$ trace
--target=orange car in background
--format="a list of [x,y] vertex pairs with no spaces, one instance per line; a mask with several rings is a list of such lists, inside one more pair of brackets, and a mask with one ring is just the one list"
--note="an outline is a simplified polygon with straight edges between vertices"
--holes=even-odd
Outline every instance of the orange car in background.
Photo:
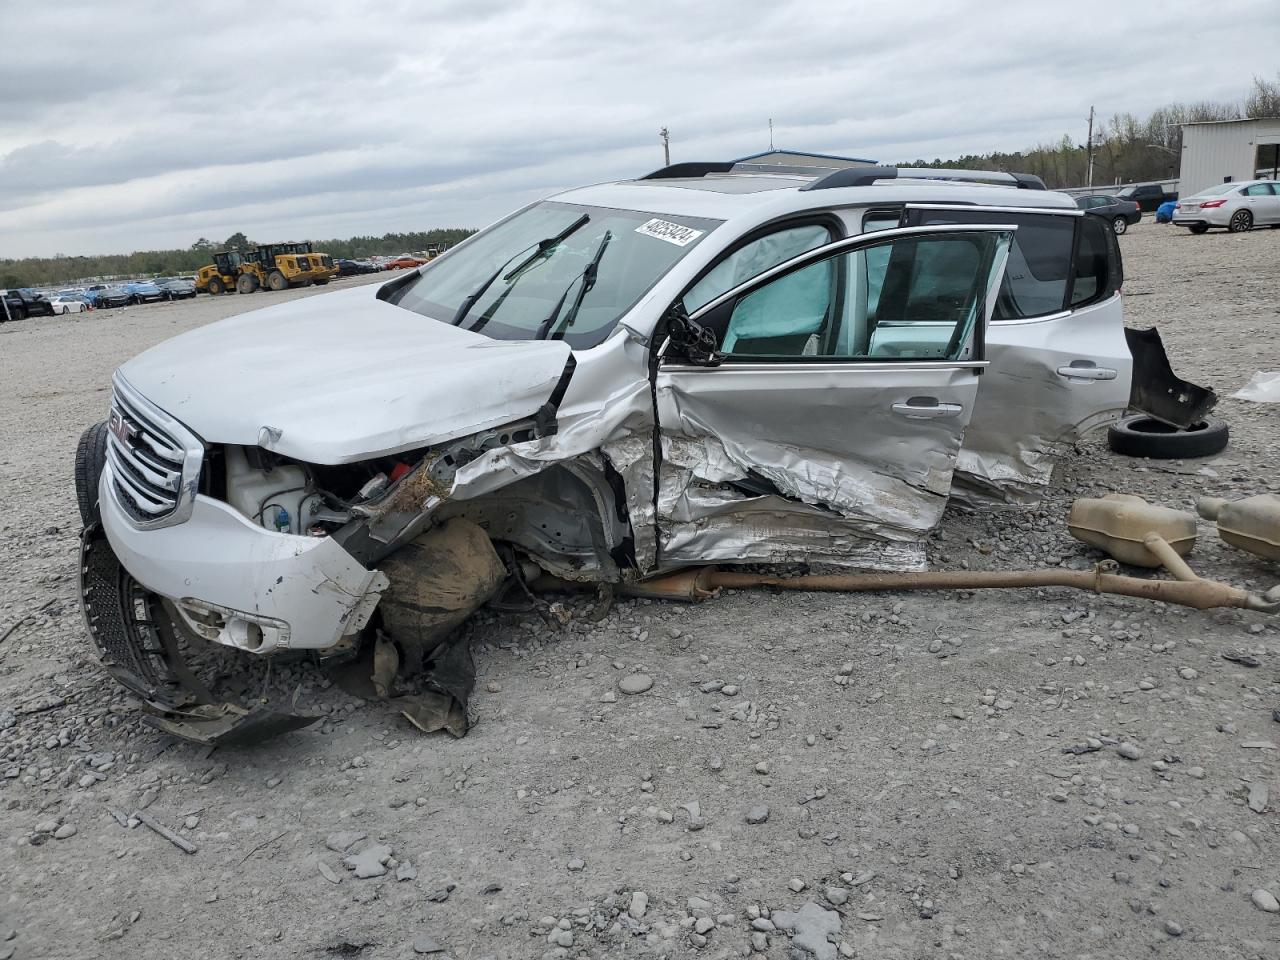
[[421,258],[408,255],[405,255],[385,261],[384,268],[388,270],[394,270],[412,268],[422,265],[430,261],[425,258]]

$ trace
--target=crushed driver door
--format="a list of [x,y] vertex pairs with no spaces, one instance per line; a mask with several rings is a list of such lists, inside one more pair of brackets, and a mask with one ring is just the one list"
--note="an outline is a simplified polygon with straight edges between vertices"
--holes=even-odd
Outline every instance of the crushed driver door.
[[846,238],[802,254],[721,295],[689,316],[676,306],[669,315],[654,374],[659,435],[659,470],[656,498],[660,567],[715,561],[825,560],[888,569],[919,568],[923,562],[922,536],[937,523],[947,502],[955,461],[975,402],[985,361],[984,329],[1001,281],[1015,226],[984,225],[896,229]]
[[1013,222],[1018,228],[986,336],[988,366],[957,466],[955,496],[972,501],[1024,502],[1038,499],[1060,454],[1085,433],[1120,418],[1129,402],[1133,363],[1124,328],[1120,292],[1122,277],[1119,246],[1108,220],[1071,208],[1012,208],[909,203],[903,215],[904,226]]

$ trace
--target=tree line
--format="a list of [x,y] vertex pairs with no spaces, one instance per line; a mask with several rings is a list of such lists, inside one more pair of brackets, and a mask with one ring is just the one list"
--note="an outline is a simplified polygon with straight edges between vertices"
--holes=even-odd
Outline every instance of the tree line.
[[[1095,188],[1110,184],[1175,179],[1178,175],[1182,144],[1182,123],[1206,121],[1280,117],[1280,72],[1274,81],[1256,76],[1248,93],[1238,102],[1171,103],[1142,118],[1127,112],[1116,113],[1109,120],[1096,123],[1093,132],[1094,169],[1092,182]],[[1088,184],[1088,145],[1067,133],[1060,140],[1040,144],[1024,151],[972,154],[949,160],[916,160],[900,166],[1022,172],[1038,175],[1050,189],[1081,187]]]
[[[136,251],[132,253],[89,256],[72,256],[60,255],[44,258],[0,259],[0,288],[31,287],[51,287],[88,279],[193,274],[201,267],[212,262],[213,253],[223,250],[244,250],[257,245],[242,232],[235,232],[220,245],[202,237],[186,249]],[[313,241],[313,249],[340,258],[356,258],[372,256],[390,256],[423,250],[433,244],[454,245],[476,231],[466,228],[439,228],[431,230]]]

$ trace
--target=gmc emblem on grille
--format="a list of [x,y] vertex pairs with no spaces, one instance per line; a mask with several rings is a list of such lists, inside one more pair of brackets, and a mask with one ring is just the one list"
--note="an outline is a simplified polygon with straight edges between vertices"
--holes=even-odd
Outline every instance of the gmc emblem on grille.
[[131,447],[133,438],[137,435],[137,430],[131,424],[127,423],[119,411],[112,409],[108,421],[108,428],[121,444],[127,448]]

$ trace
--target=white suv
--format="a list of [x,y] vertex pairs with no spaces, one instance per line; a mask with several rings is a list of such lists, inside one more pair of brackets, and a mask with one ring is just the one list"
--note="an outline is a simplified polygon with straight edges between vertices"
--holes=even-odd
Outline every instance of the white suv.
[[[161,706],[173,677],[136,650],[163,647],[127,610],[162,607],[175,630],[256,653],[351,650],[380,625],[382,596],[409,565],[389,562],[407,544],[461,517],[510,552],[509,570],[540,570],[577,581],[620,582],[691,564],[810,559],[885,569],[920,568],[925,535],[938,523],[950,496],[1028,500],[1048,481],[1056,453],[1087,430],[1116,421],[1130,404],[1135,355],[1146,379],[1169,375],[1161,347],[1123,328],[1120,251],[1108,224],[1028,176],[860,167],[833,170],[717,163],[674,165],[639,179],[576,189],[521,209],[403,278],[258,310],[184,334],[129,361],[116,372],[110,421],[85,433],[78,470],[85,521],[85,600],[93,633],[117,676]],[[1178,420],[1177,402],[1165,400],[1164,417]]]

